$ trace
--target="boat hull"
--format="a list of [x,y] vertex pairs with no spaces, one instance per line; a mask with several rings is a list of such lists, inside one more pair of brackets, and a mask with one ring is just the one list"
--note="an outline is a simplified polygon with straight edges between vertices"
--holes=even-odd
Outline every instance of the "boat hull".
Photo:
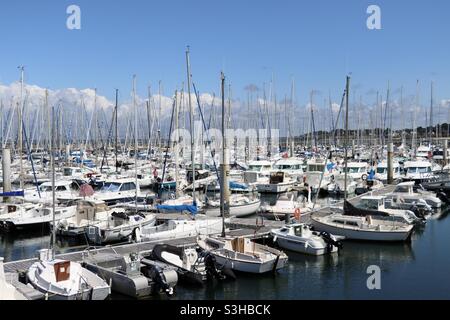
[[407,241],[411,236],[412,232],[412,228],[408,231],[394,231],[384,232],[380,231],[358,230],[354,229],[337,227],[332,225],[320,222],[313,218],[312,223],[315,229],[323,232],[327,232],[334,235],[342,236],[350,240],[373,241],[394,242],[398,242]]
[[[230,215],[238,218],[243,217],[249,216],[255,214],[259,209],[261,205],[261,203],[259,200],[252,203],[234,206],[230,206]],[[206,215],[209,216],[216,217],[220,217],[221,215],[220,211],[220,207],[215,207],[217,208],[209,208],[205,210]]]

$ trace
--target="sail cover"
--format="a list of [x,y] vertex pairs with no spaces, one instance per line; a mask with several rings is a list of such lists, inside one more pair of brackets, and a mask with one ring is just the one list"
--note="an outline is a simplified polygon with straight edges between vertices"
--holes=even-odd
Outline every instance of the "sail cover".
[[0,193],[0,197],[24,197],[24,191],[22,190],[20,191],[16,191],[10,192]]
[[232,181],[230,181],[229,185],[231,189],[235,189],[244,190],[248,189],[248,186],[244,184],[240,184]]
[[158,211],[173,212],[184,212],[186,211],[192,214],[197,214],[198,210],[197,206],[193,205],[158,205],[156,207]]

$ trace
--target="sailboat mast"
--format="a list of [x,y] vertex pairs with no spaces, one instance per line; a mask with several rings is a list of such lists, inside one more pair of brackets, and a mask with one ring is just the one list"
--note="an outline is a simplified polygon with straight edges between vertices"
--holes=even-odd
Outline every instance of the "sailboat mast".
[[115,111],[115,161],[116,173],[118,173],[118,94],[119,90],[117,89],[116,88]]
[[138,164],[137,162],[138,160],[138,127],[137,129],[138,121],[138,113],[136,99],[136,75],[133,75],[133,103],[135,115],[134,131],[135,149],[134,155],[135,157],[135,182],[136,186],[135,191],[135,199],[136,213],[137,211],[137,207],[138,187],[137,168]]
[[345,127],[345,132],[346,136],[345,141],[345,173],[344,194],[344,199],[347,200],[347,193],[348,173],[348,154],[349,134],[348,130],[349,102],[349,96],[350,78],[351,77],[347,76],[346,91],[346,106]]
[[230,202],[229,189],[229,183],[228,179],[229,171],[229,156],[227,143],[226,138],[226,123],[225,100],[225,77],[222,71],[221,76],[221,83],[222,105],[222,152],[221,189],[221,201],[222,229],[222,237],[225,237],[225,217],[229,215]]
[[195,184],[195,151],[196,151],[195,147],[195,143],[194,120],[194,111],[191,99],[191,81],[190,58],[189,56],[190,52],[190,48],[188,45],[186,53],[187,75],[188,97],[188,101],[190,113],[190,117],[191,139],[191,158],[193,189],[192,198],[193,196],[193,204],[196,205]]
[[179,159],[179,134],[178,130],[179,126],[179,110],[178,95],[178,91],[176,91],[175,94],[175,130],[174,144],[173,142],[174,149],[175,171],[175,193],[177,199],[179,196],[179,172],[178,167]]
[[55,171],[54,154],[53,150],[54,146],[54,140],[53,142],[55,130],[54,125],[54,107],[52,107],[51,127],[50,148],[50,155],[51,173],[52,195],[52,206],[53,218],[52,239],[51,248],[54,252],[54,248],[56,239],[56,232],[55,211],[56,207],[55,205],[56,201],[55,194]]
[[431,97],[430,114],[430,144],[432,144],[433,136],[433,95],[434,83],[432,80],[431,85]]
[[24,187],[23,178],[23,160],[22,162],[23,154],[23,112],[24,98],[23,94],[24,86],[24,66],[20,66],[19,68],[21,72],[20,83],[20,104],[18,110],[18,119],[19,123],[18,130],[18,144],[19,152],[20,174],[20,188],[22,191]]

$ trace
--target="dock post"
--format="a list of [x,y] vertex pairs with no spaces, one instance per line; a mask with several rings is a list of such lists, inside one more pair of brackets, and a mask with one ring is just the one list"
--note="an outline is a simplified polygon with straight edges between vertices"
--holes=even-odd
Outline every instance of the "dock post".
[[444,168],[448,163],[447,153],[448,147],[448,140],[446,140],[448,139],[444,140],[443,153],[444,153],[443,158],[444,163],[443,166]]
[[70,166],[70,152],[71,148],[70,144],[67,144],[66,147],[66,158],[67,166]]
[[[11,173],[10,175],[11,167],[11,158],[10,149],[3,149],[2,154],[2,160],[3,180],[3,192],[11,192]],[[8,203],[10,199],[6,197],[4,199],[4,203]]]
[[392,142],[388,144],[388,174],[387,181],[389,185],[392,185],[393,183],[393,154],[394,152],[393,144]]

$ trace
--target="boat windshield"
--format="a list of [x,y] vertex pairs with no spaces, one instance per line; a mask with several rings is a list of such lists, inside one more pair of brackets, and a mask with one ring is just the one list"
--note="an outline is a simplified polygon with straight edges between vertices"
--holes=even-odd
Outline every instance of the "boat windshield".
[[[348,173],[359,173],[364,171],[360,170],[364,168],[351,167],[348,167],[347,169]],[[343,171],[344,173],[345,171],[345,167]]]
[[301,166],[299,165],[275,165],[274,168],[276,170],[297,170],[301,169]]
[[325,166],[323,165],[308,165],[308,171],[311,172],[323,172],[325,168]]
[[262,166],[258,165],[250,165],[249,167],[249,171],[261,171]]
[[41,186],[40,189],[41,192],[52,192],[52,187],[50,186]]
[[410,188],[408,187],[410,186],[397,186],[395,190],[393,191],[396,193],[409,193]]
[[387,172],[387,168],[377,168],[377,174],[386,174]]
[[105,192],[118,192],[121,186],[121,183],[108,182],[106,183],[105,183],[103,187],[102,187],[100,191]]
[[420,174],[427,173],[431,173],[432,171],[431,167],[411,167],[407,169],[408,174],[409,173],[422,173]]

